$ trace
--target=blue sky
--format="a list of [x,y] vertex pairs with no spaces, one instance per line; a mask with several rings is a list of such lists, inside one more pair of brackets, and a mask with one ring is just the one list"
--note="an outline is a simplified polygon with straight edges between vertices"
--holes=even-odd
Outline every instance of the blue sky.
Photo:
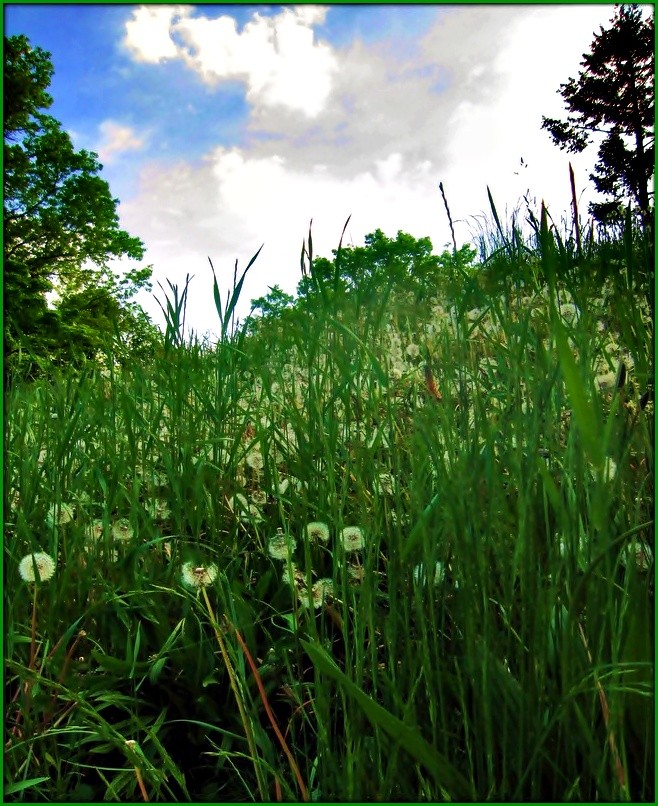
[[[541,127],[541,115],[564,117],[558,86],[579,71],[579,63],[601,25],[608,26],[614,6],[238,6],[36,5],[4,4],[5,35],[25,34],[33,44],[51,53],[54,69],[51,112],[71,135],[77,147],[97,151],[113,194],[119,198],[121,225],[145,242],[156,280],[180,283],[188,272],[194,274],[188,318],[199,332],[216,329],[207,256],[228,282],[236,258],[243,267],[264,241],[264,248],[245,285],[245,303],[277,283],[292,293],[299,278],[299,251],[312,217],[315,253],[329,256],[350,213],[347,241],[359,245],[377,226],[393,237],[399,228],[418,237],[430,236],[438,253],[449,243],[450,234],[437,184],[443,181],[460,243],[469,242],[477,229],[476,216],[488,213],[486,189],[489,184],[500,211],[515,209],[525,193],[539,205],[543,197],[557,222],[569,210],[568,162],[574,163],[583,213],[591,196],[587,180],[595,155],[567,155],[556,148]],[[157,321],[159,310],[152,297],[139,299]]]

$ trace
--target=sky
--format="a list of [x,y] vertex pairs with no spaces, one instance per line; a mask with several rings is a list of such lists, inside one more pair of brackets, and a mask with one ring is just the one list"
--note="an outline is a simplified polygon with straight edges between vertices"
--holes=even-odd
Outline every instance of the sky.
[[[569,161],[573,164],[581,214],[594,197],[588,177],[596,161],[595,148],[576,156],[559,150],[541,127],[542,116],[566,118],[559,86],[580,72],[580,63],[601,26],[609,27],[614,5],[291,5],[25,5],[4,3],[4,35],[22,34],[52,55],[51,112],[78,147],[96,152],[117,205],[121,226],[144,242],[147,251],[141,265],[152,264],[155,297],[165,298],[157,283],[183,286],[190,273],[187,322],[200,335],[217,333],[219,323],[213,300],[211,258],[223,292],[231,283],[235,261],[243,269],[260,246],[264,245],[245,282],[238,314],[247,316],[251,301],[276,285],[293,294],[300,278],[300,252],[312,219],[313,254],[330,258],[350,217],[343,244],[358,246],[377,228],[393,239],[400,229],[418,238],[429,237],[438,255],[452,245],[449,225],[438,185],[443,183],[459,246],[472,241],[492,217],[486,190],[489,186],[500,216],[508,221],[527,196],[536,214],[543,199],[557,225],[570,216]],[[137,300],[158,324],[163,318],[153,294],[141,293]],[[117,262],[118,272],[133,264]]]

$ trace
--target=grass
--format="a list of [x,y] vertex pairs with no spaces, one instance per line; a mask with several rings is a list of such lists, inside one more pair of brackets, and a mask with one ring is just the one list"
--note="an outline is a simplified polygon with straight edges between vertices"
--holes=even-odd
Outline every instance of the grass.
[[[223,337],[214,348],[181,336],[186,288],[164,303],[169,327],[156,362],[120,365],[110,355],[75,372],[58,369],[34,383],[14,382],[5,398],[5,624],[6,644],[5,799],[14,801],[477,800],[650,800],[654,798],[653,643],[653,403],[645,395],[652,382],[652,322],[628,271],[602,283],[598,253],[575,257],[541,220],[532,249],[506,235],[453,305],[439,295],[417,304],[399,289],[337,308],[319,305],[284,330],[272,321],[250,336],[232,316],[243,276],[224,303],[214,280]],[[18,572],[22,557],[44,551],[57,560],[56,574],[48,581],[26,582]],[[364,543],[358,550],[343,538],[349,527],[358,527]]]

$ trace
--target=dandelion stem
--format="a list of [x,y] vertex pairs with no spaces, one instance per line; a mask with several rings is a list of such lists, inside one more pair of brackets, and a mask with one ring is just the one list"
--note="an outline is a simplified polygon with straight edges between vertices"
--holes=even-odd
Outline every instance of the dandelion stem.
[[268,800],[259,765],[257,752],[250,723],[244,707],[243,699],[238,687],[236,676],[223,639],[220,628],[208,597],[206,588],[201,588],[211,622],[229,677],[229,681],[236,700],[245,732],[246,737],[253,760],[260,794],[263,801]]
[[227,620],[227,622],[234,632],[242,650],[253,673],[265,710],[276,735],[287,758],[298,783],[304,801],[308,802],[309,798],[308,791],[305,785],[297,764],[279,728],[274,715],[271,710],[267,696],[259,673],[248,648],[237,628],[231,622]]
[[[621,789],[628,797],[625,772],[620,758],[615,739],[614,731],[610,725],[609,716],[609,708],[607,699],[603,688],[599,680],[593,667],[594,682],[598,693],[603,717],[608,737],[608,740],[614,763],[616,775]],[[589,660],[593,665],[593,660],[582,624],[579,623],[578,626],[582,641],[586,651]]]
[[31,635],[29,670],[33,669],[36,656],[36,625],[37,599],[38,587],[35,583],[34,587],[33,606],[32,612]]
[[149,798],[143,781],[140,769],[137,765],[134,768],[138,785],[144,802],[149,802]]

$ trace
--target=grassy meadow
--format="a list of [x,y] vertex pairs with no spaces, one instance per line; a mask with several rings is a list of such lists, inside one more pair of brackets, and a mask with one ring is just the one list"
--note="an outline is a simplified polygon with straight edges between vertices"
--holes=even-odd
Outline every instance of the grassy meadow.
[[629,240],[577,249],[548,230],[544,220],[533,245],[525,246],[499,231],[478,271],[420,300],[394,287],[247,329],[229,321],[239,288],[221,302],[222,338],[213,346],[181,334],[185,292],[173,287],[165,308],[170,322],[154,361],[117,361],[111,352],[75,371],[57,367],[37,380],[14,379],[5,393],[4,481],[5,801],[67,802],[567,800],[571,801],[654,800],[654,492],[653,321],[637,272],[642,257]]

